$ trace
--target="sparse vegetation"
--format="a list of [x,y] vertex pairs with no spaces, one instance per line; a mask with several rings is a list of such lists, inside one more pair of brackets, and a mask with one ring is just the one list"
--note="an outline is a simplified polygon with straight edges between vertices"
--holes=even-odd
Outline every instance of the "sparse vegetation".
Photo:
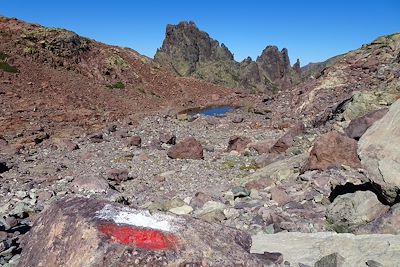
[[258,167],[255,161],[254,160],[248,164],[245,164],[240,166],[240,170],[247,171],[253,170],[257,170],[258,168]]
[[236,161],[232,160],[227,160],[223,162],[223,165],[230,169],[234,168],[236,164]]
[[125,88],[125,84],[123,82],[119,81],[112,85],[107,86],[112,89],[123,89]]
[[124,70],[129,68],[129,66],[124,60],[124,59],[117,54],[114,54],[110,56],[106,59],[107,64],[112,68],[119,68]]
[[26,54],[34,54],[36,51],[37,50],[33,47],[27,46],[29,47],[25,47],[23,50],[23,53]]
[[0,52],[0,70],[2,70],[6,72],[13,73],[18,73],[19,71],[16,67],[9,65],[6,60],[7,60],[8,56],[8,55],[3,52]]

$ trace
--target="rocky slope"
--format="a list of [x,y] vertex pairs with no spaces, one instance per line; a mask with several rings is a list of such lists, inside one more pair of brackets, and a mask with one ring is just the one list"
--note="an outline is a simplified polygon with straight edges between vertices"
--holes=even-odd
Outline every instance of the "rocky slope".
[[189,76],[194,77],[214,83],[231,87],[238,87],[265,92],[272,91],[288,87],[299,82],[300,78],[300,63],[298,62],[292,67],[289,60],[287,49],[278,50],[277,46],[267,46],[255,62],[250,57],[239,63],[235,61],[233,55],[226,46],[211,38],[206,32],[199,30],[193,22],[182,22],[177,25],[168,25],[166,31],[166,36],[161,48],[157,52],[154,58],[161,65],[181,76]]
[[42,128],[50,133],[54,131],[74,134],[101,127],[111,121],[120,120],[131,122],[150,112],[172,110],[201,105],[210,102],[238,102],[238,98],[232,90],[188,78],[178,78],[162,70],[149,59],[130,49],[105,45],[62,29],[45,28],[38,25],[26,23],[18,20],[0,17],[0,106],[0,133],[6,138],[11,138],[14,134],[24,135],[24,131],[33,127]]
[[[400,34],[378,38],[372,43],[342,56],[326,66],[319,74],[297,86],[277,91],[274,95],[251,95],[191,79],[174,76],[158,68],[156,64],[130,50],[100,44],[60,29],[49,29],[15,20],[1,18],[0,90],[1,112],[0,165],[0,266],[65,265],[84,264],[97,267],[102,264],[120,266],[129,262],[134,266],[158,265],[181,266],[398,266],[398,240],[400,216],[398,166],[399,137],[398,132],[400,65]],[[233,103],[242,106],[222,116],[197,115],[189,108],[212,103]],[[228,51],[215,43],[212,47],[222,49],[216,57],[230,58]],[[141,80],[147,93],[137,92],[137,79]],[[265,54],[280,52],[270,47]],[[275,62],[284,73],[286,65]],[[168,112],[168,106],[182,112]],[[106,61],[110,54],[114,56],[112,62]]]

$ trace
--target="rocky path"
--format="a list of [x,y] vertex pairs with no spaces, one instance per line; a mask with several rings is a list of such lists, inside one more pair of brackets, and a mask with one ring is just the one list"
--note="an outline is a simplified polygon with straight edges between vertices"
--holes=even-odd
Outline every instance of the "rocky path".
[[382,192],[373,187],[357,156],[357,141],[336,132],[324,134],[329,128],[305,128],[300,124],[280,128],[267,126],[265,114],[258,114],[241,108],[222,117],[177,115],[145,117],[139,125],[111,125],[103,130],[73,139],[47,138],[28,149],[15,154],[11,153],[8,144],[3,145],[1,176],[1,229],[0,263],[13,267],[18,261],[21,250],[20,239],[30,228],[37,215],[52,203],[66,196],[80,196],[117,202],[127,206],[145,208],[151,211],[164,211],[199,218],[204,221],[230,226],[253,235],[293,232],[314,233],[324,231],[363,233],[388,233],[397,234],[397,230],[389,227],[398,219],[398,205],[392,205]]

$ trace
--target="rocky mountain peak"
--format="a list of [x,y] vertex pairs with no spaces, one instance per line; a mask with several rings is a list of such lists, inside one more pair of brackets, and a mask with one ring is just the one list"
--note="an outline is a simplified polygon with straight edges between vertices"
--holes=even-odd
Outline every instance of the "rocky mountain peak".
[[185,76],[191,75],[196,69],[196,65],[199,63],[209,61],[220,61],[233,60],[233,55],[226,46],[213,39],[205,32],[198,29],[194,22],[183,21],[176,25],[167,25],[166,32],[166,36],[161,48],[156,53],[155,58],[160,64],[170,66],[178,75]]
[[232,87],[241,87],[253,90],[268,91],[286,87],[296,81],[293,76],[300,76],[300,68],[295,72],[291,67],[287,49],[285,48],[280,51],[276,46],[267,46],[255,62],[249,57],[244,60],[240,63],[235,61],[233,55],[225,45],[213,39],[205,32],[200,30],[193,21],[185,21],[175,25],[168,25],[166,29],[166,36],[161,48],[157,52],[154,58],[156,62],[181,76],[191,76],[214,83]]

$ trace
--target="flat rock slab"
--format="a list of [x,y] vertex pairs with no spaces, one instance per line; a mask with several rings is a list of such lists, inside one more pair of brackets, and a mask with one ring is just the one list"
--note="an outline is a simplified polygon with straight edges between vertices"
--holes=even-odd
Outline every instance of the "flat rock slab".
[[159,212],[150,213],[148,210],[131,208],[107,201],[87,198],[66,198],[57,202],[40,215],[30,232],[25,237],[22,244],[22,252],[19,266],[23,267],[46,266],[155,266],[269,266],[273,263],[259,255],[249,253],[251,242],[250,236],[238,230],[188,217],[182,217],[167,213]]
[[291,266],[299,266],[300,263],[312,266],[323,257],[333,253],[337,253],[344,258],[343,266],[367,266],[366,261],[373,260],[390,267],[400,266],[400,235],[379,234],[365,235],[341,234],[330,232],[309,233],[287,232],[274,234],[259,234],[252,237],[253,241],[251,252],[256,253],[261,253],[264,251],[278,251],[283,254],[283,258],[291,263]]

